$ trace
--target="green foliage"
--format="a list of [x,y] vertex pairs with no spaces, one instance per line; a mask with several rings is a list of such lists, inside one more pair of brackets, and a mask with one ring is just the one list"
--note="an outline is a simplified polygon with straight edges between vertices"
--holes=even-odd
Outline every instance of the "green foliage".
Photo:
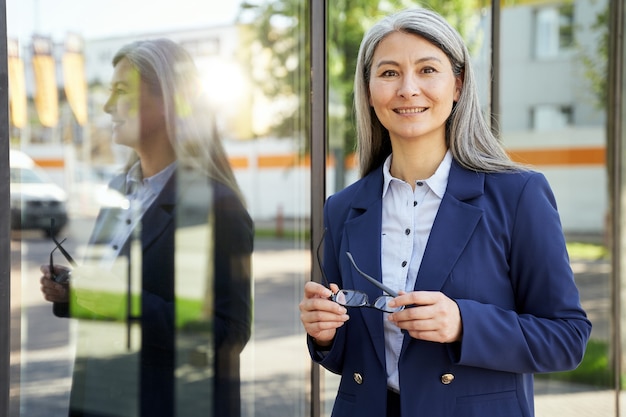
[[[74,299],[71,303],[71,317],[81,319],[89,320],[123,322],[126,320],[126,312],[125,308],[117,308],[120,304],[119,300],[126,300],[124,296],[117,293],[102,291],[97,291],[98,307],[98,313],[83,306]],[[210,322],[202,317],[203,301],[198,299],[187,299],[178,297],[176,300],[176,329],[210,329]],[[133,316],[140,316],[140,295],[133,295],[131,304],[133,307]]]
[[310,67],[308,29],[308,12],[302,0],[280,0],[278,1],[251,1],[242,3],[238,22],[251,27],[251,36],[248,40],[253,65],[247,66],[250,78],[266,97],[276,103],[284,103],[276,119],[271,122],[271,133],[279,137],[292,137],[308,132],[308,118],[309,102],[307,92],[311,76],[306,71]]
[[578,242],[567,242],[567,248],[569,255],[572,260],[594,260],[605,259],[609,257],[609,252],[605,245],[601,245],[588,243]]
[[597,14],[594,22],[590,28],[592,35],[596,38],[592,49],[587,49],[578,44],[579,56],[582,64],[584,77],[588,80],[593,95],[596,108],[603,109],[606,107],[608,97],[607,92],[608,64],[609,33],[608,26],[609,6],[607,2],[607,5],[601,12]]

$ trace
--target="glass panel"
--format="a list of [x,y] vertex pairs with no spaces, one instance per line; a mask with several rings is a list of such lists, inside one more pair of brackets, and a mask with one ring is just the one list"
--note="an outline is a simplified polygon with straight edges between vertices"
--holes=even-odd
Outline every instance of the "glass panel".
[[608,31],[607,12],[609,1],[590,2],[585,0],[576,0],[569,2],[510,2],[502,8],[502,79],[501,88],[502,112],[501,125],[503,142],[514,158],[544,173],[553,188],[567,241],[572,266],[583,304],[594,326],[585,359],[576,371],[536,376],[536,415],[557,416],[564,412],[590,414],[616,415],[610,357],[610,276],[611,270],[608,246],[608,187],[605,157],[606,142],[604,105],[607,55],[604,45]]
[[[53,4],[8,0],[7,13],[11,71],[10,82],[12,226],[12,349],[11,416],[61,416],[80,412],[92,416],[262,416],[307,414],[310,364],[299,319],[298,302],[310,274],[309,233],[308,87],[308,15],[305,0],[255,2],[205,2],[198,14],[198,1],[113,1],[95,9],[92,2],[61,0]],[[44,299],[40,286],[40,266],[52,263],[72,269],[68,287],[50,287],[48,298],[68,293],[67,303],[52,304]],[[77,263],[72,266],[51,238],[56,237]]]

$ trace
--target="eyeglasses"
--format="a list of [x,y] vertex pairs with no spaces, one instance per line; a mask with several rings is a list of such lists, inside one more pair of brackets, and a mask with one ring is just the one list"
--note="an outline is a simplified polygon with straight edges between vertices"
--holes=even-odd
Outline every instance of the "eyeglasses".
[[[387,313],[392,313],[403,310],[404,306],[394,307],[390,307],[388,304],[392,299],[398,296],[398,293],[389,288],[374,278],[365,273],[357,266],[351,253],[345,252],[352,265],[359,274],[381,290],[386,294],[375,299],[371,304],[366,293],[356,290],[349,290],[343,289],[330,296],[329,299],[345,307],[367,307],[374,308]],[[321,261],[320,251],[326,230],[325,229],[317,249],[317,260],[326,286],[329,287],[329,282],[325,274]]]
[[70,254],[63,248],[61,244],[67,239],[65,238],[59,242],[54,236],[54,222],[55,224],[54,218],[51,218],[50,235],[55,245],[49,256],[49,269],[51,276],[52,280],[56,282],[63,283],[69,279],[70,271],[65,270],[58,274],[54,274],[54,269],[53,254],[56,249],[58,249],[66,259],[74,268],[77,264]]

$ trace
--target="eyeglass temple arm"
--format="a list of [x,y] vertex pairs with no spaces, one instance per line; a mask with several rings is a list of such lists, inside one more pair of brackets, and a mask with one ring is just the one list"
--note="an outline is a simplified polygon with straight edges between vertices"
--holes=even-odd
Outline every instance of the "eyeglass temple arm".
[[398,297],[399,294],[393,290],[383,284],[359,269],[354,260],[350,252],[346,252],[346,254],[352,264],[352,266],[356,269],[359,274],[365,278],[374,285],[386,293],[394,297]]
[[59,243],[54,237],[53,240],[56,245],[56,246],[66,259],[73,267],[77,267],[78,266],[76,262],[72,257],[61,245],[61,244],[65,239]]
[[[50,234],[52,239],[56,246],[55,249],[58,248],[59,250],[70,264],[74,267],[78,267],[76,262],[72,257],[61,245],[65,240],[64,238],[60,243],[54,236],[54,231],[55,219],[51,217],[51,221]],[[52,268],[52,252],[50,255],[50,264]]]

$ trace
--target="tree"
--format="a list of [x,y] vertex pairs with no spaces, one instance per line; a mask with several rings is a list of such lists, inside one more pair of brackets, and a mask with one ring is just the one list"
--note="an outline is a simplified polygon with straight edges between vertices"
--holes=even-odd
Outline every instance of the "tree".
[[274,119],[270,121],[267,133],[280,137],[293,137],[295,133],[300,135],[309,129],[305,121],[306,117],[298,117],[298,114],[308,114],[309,102],[307,94],[309,75],[306,71],[310,62],[308,54],[308,12],[302,0],[289,0],[269,1],[263,0],[256,2],[242,2],[238,22],[251,26],[250,37],[247,42],[250,49],[251,63],[248,68],[250,78],[268,100],[271,106]]
[[607,1],[607,5],[597,14],[593,23],[590,28],[591,33],[595,36],[592,51],[579,44],[580,57],[583,65],[585,79],[587,78],[593,95],[596,108],[601,109],[605,109],[607,104],[607,87],[609,35],[608,26],[609,6]]

